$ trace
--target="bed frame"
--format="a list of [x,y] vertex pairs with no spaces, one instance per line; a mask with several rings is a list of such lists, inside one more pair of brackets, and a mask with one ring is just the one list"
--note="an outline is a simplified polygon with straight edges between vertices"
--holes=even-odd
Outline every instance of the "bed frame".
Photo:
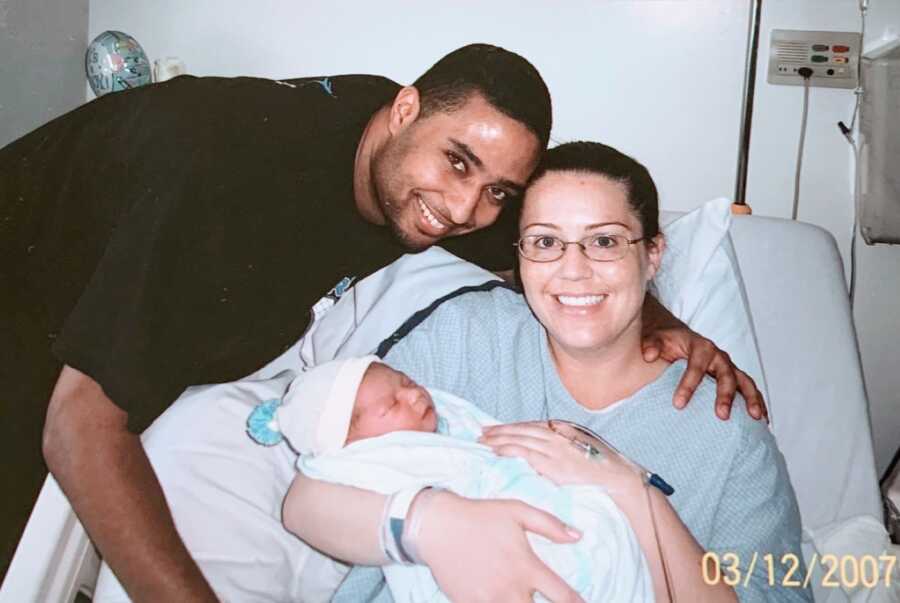
[[[833,237],[821,228],[793,221],[749,216],[735,216],[731,233],[757,338],[774,421],[773,430],[786,459],[806,530],[839,524],[859,516],[869,516],[883,522],[862,372],[841,259]],[[48,476],[0,591],[0,603],[69,603],[79,591],[91,595],[99,564],[96,552],[55,481]],[[818,600],[835,597],[836,593],[815,592]]]

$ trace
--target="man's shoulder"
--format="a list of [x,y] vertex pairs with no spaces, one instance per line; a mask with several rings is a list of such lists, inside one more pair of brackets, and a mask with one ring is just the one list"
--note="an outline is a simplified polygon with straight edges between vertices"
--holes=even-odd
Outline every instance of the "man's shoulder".
[[[236,77],[196,76],[183,75],[164,82],[128,91],[131,106],[140,100],[145,100],[153,114],[170,113],[180,116],[187,125],[211,124],[224,135],[236,129],[239,136],[247,135],[241,128],[272,128],[280,125],[283,120],[288,124],[300,124],[286,130],[315,131],[334,122],[330,115],[340,116],[336,123],[355,126],[358,119],[367,120],[373,112],[393,98],[400,86],[385,77],[357,75],[319,76],[280,80],[244,76]],[[275,136],[277,130],[268,133]]]
[[336,75],[319,75],[280,79],[252,76],[236,76],[232,77],[216,76],[198,76],[185,74],[147,87],[139,88],[135,90],[175,93],[179,91],[198,89],[219,90],[232,89],[236,90],[280,86],[274,90],[301,90],[308,86],[314,89],[317,87],[335,98],[340,98],[338,94],[342,88],[360,90],[365,89],[388,92],[398,90],[400,85],[386,77],[375,75],[358,74]]
[[368,103],[384,104],[392,100],[401,87],[400,85],[389,78],[377,75],[357,74],[348,74],[344,75],[330,75],[312,76],[274,81],[276,83],[291,89],[298,90],[311,89],[318,92],[324,92],[331,100],[352,102],[357,100]]
[[401,88],[400,84],[384,76],[365,74],[340,74],[302,78],[298,81],[307,82],[311,81],[319,83],[326,88],[330,87],[335,97],[339,98],[341,92],[358,92],[367,91],[394,94]]

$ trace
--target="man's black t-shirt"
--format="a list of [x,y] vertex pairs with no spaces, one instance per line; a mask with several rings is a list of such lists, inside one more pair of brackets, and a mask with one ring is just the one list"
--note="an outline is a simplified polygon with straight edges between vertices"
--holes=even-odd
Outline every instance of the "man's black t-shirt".
[[[63,363],[89,374],[128,415],[129,429],[139,433],[189,385],[238,379],[262,366],[299,338],[307,326],[311,306],[344,276],[365,276],[405,253],[387,229],[365,222],[354,209],[353,165],[358,142],[371,116],[395,96],[400,86],[384,78],[369,75],[277,81],[249,78],[184,78],[107,95],[66,114],[0,150],[0,435],[0,482],[8,486],[0,500],[0,575],[2,579],[46,472],[41,456],[41,433],[50,393]],[[448,250],[492,270],[512,265],[509,227],[515,212],[507,212],[506,227],[450,240]]]
[[[168,82],[102,97],[0,150],[0,261],[4,303],[12,318],[13,390],[26,398],[7,401],[44,407],[56,372],[63,362],[90,375],[129,416],[129,429],[141,431],[190,384],[234,380],[260,367],[303,335],[313,303],[345,275],[366,276],[405,252],[386,228],[367,223],[357,213],[353,196],[353,162],[360,137],[374,111],[391,101],[400,86],[376,76],[337,76],[280,82],[250,78],[177,78]],[[509,268],[511,243],[497,230],[453,240],[446,246],[454,253],[493,269]]]

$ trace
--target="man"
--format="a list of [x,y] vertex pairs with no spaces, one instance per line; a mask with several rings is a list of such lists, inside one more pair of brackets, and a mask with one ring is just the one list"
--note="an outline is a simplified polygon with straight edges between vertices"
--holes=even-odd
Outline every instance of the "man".
[[[449,238],[487,227],[519,195],[548,140],[551,123],[549,92],[534,67],[517,55],[490,45],[469,45],[446,56],[408,88],[371,75],[285,81],[182,77],[165,83],[103,97],[60,118],[0,150],[0,300],[9,355],[0,384],[5,397],[4,457],[19,461],[5,470],[4,482],[20,485],[6,503],[3,537],[7,564],[43,476],[38,447],[45,401],[50,400],[43,432],[43,456],[96,545],[135,600],[212,600],[214,596],[180,540],[138,436],[188,384],[233,380],[254,371],[302,335],[310,306],[343,274],[367,275],[404,253],[446,239],[452,252],[492,270],[510,267],[512,250],[501,227],[454,240]],[[713,355],[710,343],[681,331],[666,348],[675,355],[690,349],[701,359],[695,380],[708,365],[721,376],[725,396],[733,394],[735,375],[725,355]]]

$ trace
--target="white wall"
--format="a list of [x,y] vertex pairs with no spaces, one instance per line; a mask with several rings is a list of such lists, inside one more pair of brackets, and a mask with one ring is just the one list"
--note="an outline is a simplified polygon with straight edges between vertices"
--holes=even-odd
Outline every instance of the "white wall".
[[[659,185],[665,209],[689,209],[714,196],[733,196],[749,0],[507,0],[446,2],[405,0],[373,2],[297,2],[261,0],[251,3],[235,0],[152,1],[91,0],[90,38],[107,29],[120,29],[136,36],[152,59],[175,55],[186,61],[189,72],[199,75],[251,75],[278,77],[356,72],[379,73],[407,84],[446,51],[473,41],[487,41],[523,53],[539,68],[553,93],[555,115],[554,140],[600,139],[636,156],[649,167]],[[858,30],[857,0],[767,0],[765,5],[747,198],[757,214],[789,218],[802,95],[800,88],[766,85],[764,71],[770,28]],[[900,324],[894,304],[900,293],[900,248],[861,249],[857,316],[870,398],[879,471],[884,470],[900,440],[900,371],[895,370]],[[800,217],[832,231],[846,259],[849,255],[852,171],[849,147],[834,124],[850,118],[854,97],[851,91],[812,89]],[[900,4],[895,0],[871,0],[869,31],[873,39],[900,25]]]
[[0,147],[42,124],[83,103],[83,65],[88,25],[88,0],[0,0]]

